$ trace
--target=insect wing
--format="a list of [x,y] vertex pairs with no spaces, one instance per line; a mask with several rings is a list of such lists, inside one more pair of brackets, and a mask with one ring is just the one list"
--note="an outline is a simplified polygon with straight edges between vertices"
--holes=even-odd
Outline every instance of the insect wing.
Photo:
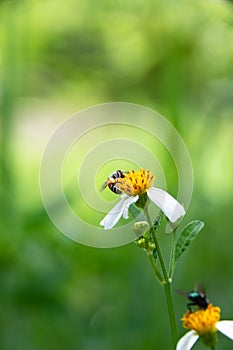
[[194,289],[204,295],[206,295],[205,289],[202,283],[198,282],[195,284],[195,288]]
[[188,292],[181,290],[176,290],[177,293],[184,296],[188,298],[189,294]]
[[108,185],[108,181],[105,181],[102,186],[101,185],[100,191],[103,191],[107,186]]

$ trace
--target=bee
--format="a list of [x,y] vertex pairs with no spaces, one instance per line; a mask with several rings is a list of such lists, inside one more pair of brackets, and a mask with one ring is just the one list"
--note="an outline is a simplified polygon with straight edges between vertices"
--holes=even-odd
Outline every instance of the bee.
[[116,194],[122,194],[122,193],[118,188],[118,179],[120,178],[124,178],[126,172],[125,172],[121,170],[117,170],[117,171],[110,174],[107,180],[103,185],[101,188],[101,191],[105,189],[108,186],[111,191]]
[[177,294],[178,293],[187,297],[190,301],[191,302],[187,303],[187,307],[189,311],[193,311],[191,307],[193,306],[197,306],[199,309],[206,310],[206,309],[210,303],[205,294],[205,291],[202,285],[198,284],[197,285],[195,289],[195,290],[188,292],[177,290]]

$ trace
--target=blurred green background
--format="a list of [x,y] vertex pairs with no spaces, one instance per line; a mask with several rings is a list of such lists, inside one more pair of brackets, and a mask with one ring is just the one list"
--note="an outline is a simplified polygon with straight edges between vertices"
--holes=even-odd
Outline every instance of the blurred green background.
[[[233,319],[233,265],[232,210],[233,164],[232,160],[233,110],[233,83],[232,79],[233,57],[233,15],[231,1],[151,1],[74,0],[8,1],[0,2],[1,73],[0,186],[0,348],[4,350],[75,349],[87,350],[128,349],[172,349],[171,336],[163,291],[155,282],[146,255],[133,244],[113,249],[98,249],[82,246],[64,237],[51,223],[42,205],[39,188],[39,171],[42,152],[52,132],[65,118],[81,109],[95,104],[113,101],[131,102],[147,106],[164,115],[177,129],[184,139],[192,158],[195,182],[191,205],[182,225],[194,219],[204,220],[206,225],[197,240],[178,264],[174,280],[173,296],[180,335],[185,333],[179,320],[186,307],[186,300],[175,293],[175,289],[191,290],[197,280],[205,284],[210,301],[222,307],[222,319]],[[219,349],[232,350],[232,342],[220,335]],[[170,242],[169,236],[161,236],[162,244],[167,246]],[[196,349],[204,349],[198,343]]]

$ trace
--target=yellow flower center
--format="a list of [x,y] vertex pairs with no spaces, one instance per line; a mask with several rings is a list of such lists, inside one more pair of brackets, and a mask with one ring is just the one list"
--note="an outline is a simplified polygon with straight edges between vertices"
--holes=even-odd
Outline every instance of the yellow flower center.
[[201,336],[202,336],[209,333],[215,333],[217,330],[215,325],[219,321],[220,317],[220,308],[212,305],[213,304],[209,304],[207,308],[205,310],[199,309],[196,311],[189,311],[184,314],[181,320],[183,321],[183,327],[189,329],[194,330]]
[[132,172],[127,173],[124,178],[119,178],[118,181],[118,186],[119,190],[125,193],[130,196],[134,196],[143,194],[144,193],[151,187],[152,187],[155,177],[149,170],[140,169],[140,170],[136,172],[133,169]]

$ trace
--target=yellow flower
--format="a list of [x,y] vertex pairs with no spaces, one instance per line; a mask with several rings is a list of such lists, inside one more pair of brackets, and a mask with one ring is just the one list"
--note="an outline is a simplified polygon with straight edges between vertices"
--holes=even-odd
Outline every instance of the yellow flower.
[[233,340],[233,321],[220,321],[220,308],[211,304],[209,304],[206,309],[199,309],[195,311],[188,311],[183,315],[182,319],[184,328],[190,329],[190,331],[183,336],[179,341],[177,345],[176,350],[190,350],[195,343],[198,339],[200,337],[204,344],[210,347],[214,346],[216,342],[216,334],[218,330]]
[[136,172],[133,169],[132,172],[127,173],[124,178],[119,178],[118,181],[118,187],[120,191],[125,193],[129,196],[132,196],[141,195],[146,192],[149,188],[151,188],[155,179],[155,176],[148,170],[140,169],[140,170]]
[[194,311],[189,311],[184,314],[182,318],[183,323],[183,327],[188,329],[195,330],[200,336],[204,334],[209,333],[215,332],[217,331],[216,327],[216,323],[220,320],[220,308],[212,305],[213,304],[209,304],[205,310],[201,309],[196,310],[198,311],[192,312]]
[[128,212],[129,206],[133,203],[137,202],[144,194],[162,210],[169,220],[170,222],[174,223],[181,217],[186,213],[183,207],[178,201],[165,191],[159,188],[153,187],[153,183],[155,178],[150,170],[139,169],[136,173],[133,169],[131,172],[127,172],[123,177],[118,178],[116,183],[117,189],[121,193],[121,199],[116,205],[104,218],[100,223],[106,229],[111,229],[119,220],[123,215],[123,218],[128,219]]

